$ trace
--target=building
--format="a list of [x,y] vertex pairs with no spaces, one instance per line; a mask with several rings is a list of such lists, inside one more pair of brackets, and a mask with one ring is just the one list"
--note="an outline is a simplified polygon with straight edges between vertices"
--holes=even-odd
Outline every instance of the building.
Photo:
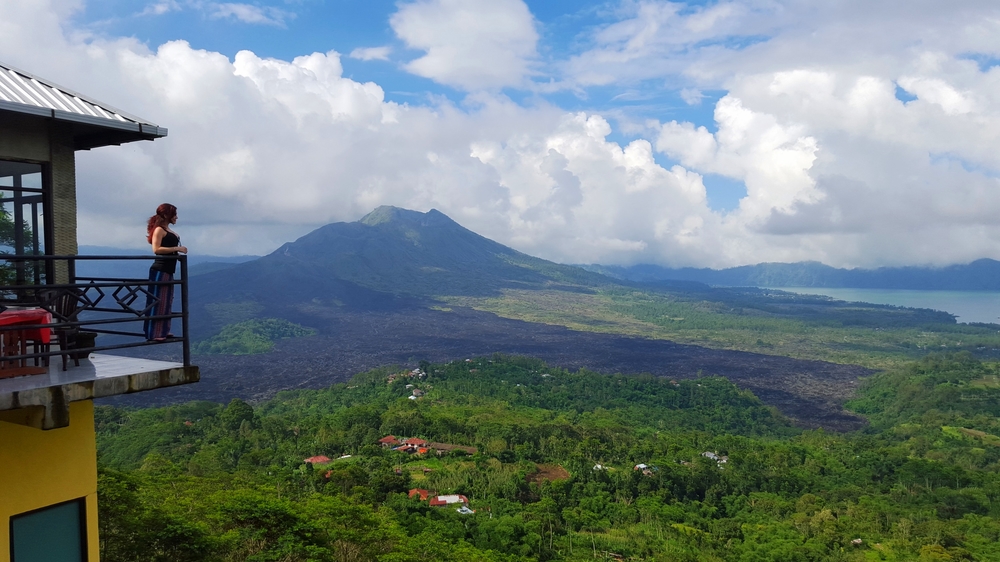
[[[199,368],[190,364],[187,318],[186,260],[181,256],[175,290],[174,332],[181,335],[162,342],[146,341],[142,330],[147,290],[145,282],[126,279],[106,279],[94,274],[93,264],[111,259],[132,260],[148,268],[150,256],[77,257],[77,202],[75,159],[77,151],[167,137],[167,130],[50,82],[0,63],[0,219],[9,235],[0,236],[0,354],[0,562],[35,562],[55,560],[98,562],[97,475],[93,399],[199,381]],[[142,360],[113,354],[118,348],[162,345],[179,356],[176,362]],[[136,209],[136,213],[148,216],[154,209]]]
[[425,489],[415,488],[409,490],[408,495],[410,499],[416,498],[420,501],[427,501],[430,492]]
[[435,496],[430,499],[429,504],[432,507],[440,507],[457,504],[468,505],[469,501],[466,496],[457,494],[453,494],[449,495],[441,495]]
[[317,465],[328,464],[333,461],[328,457],[324,455],[317,455],[304,459],[303,462],[308,464]]

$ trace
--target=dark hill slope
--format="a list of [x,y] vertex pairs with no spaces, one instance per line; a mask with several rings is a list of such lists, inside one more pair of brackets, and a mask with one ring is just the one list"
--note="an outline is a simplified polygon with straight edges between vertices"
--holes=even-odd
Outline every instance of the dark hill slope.
[[357,222],[329,224],[279,248],[265,257],[193,279],[193,293],[206,302],[251,300],[300,301],[333,301],[348,307],[386,309],[417,298],[442,295],[463,296],[486,296],[504,288],[589,287],[608,284],[613,281],[603,275],[529,256],[474,233],[434,209],[425,213],[384,206],[378,208]]
[[610,279],[575,267],[560,265],[524,254],[472,232],[435,209],[425,213],[384,206],[376,209],[355,223],[335,223],[322,227],[291,243],[286,244],[265,259],[269,262],[290,266],[307,263],[335,277],[373,290],[404,295],[485,295],[507,287],[525,287],[564,283],[588,285],[609,283]]

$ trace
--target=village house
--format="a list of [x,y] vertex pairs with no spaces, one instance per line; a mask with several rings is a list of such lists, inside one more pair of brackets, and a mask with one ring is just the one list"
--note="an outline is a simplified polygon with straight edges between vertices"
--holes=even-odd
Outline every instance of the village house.
[[393,450],[404,452],[410,454],[425,454],[430,451],[425,440],[417,438],[410,438],[403,440],[402,444],[392,449]]
[[327,464],[333,461],[329,457],[322,455],[318,455],[307,458],[303,460],[304,463],[316,465]]
[[466,496],[457,494],[452,494],[450,495],[440,495],[432,497],[429,502],[429,505],[433,507],[441,507],[460,504],[462,505],[466,505],[470,502]]
[[[387,383],[390,384],[402,378],[415,378],[422,379],[426,377],[426,373],[419,368],[411,371],[399,373],[394,373],[388,376]],[[408,389],[411,385],[407,385]]]
[[426,501],[431,493],[425,489],[415,488],[409,490],[408,495],[410,499],[416,498],[420,501]]
[[721,470],[725,467],[722,466],[728,462],[728,456],[721,456],[716,453],[706,451],[700,455],[715,461],[719,469]]
[[458,505],[457,512],[464,515],[474,514],[475,510],[470,509],[468,506],[469,501],[466,496],[457,494],[445,495],[436,495],[430,498],[430,492],[425,489],[416,488],[408,490],[408,497],[420,501],[428,501],[429,496],[429,505],[433,507],[444,507]]
[[721,456],[716,453],[706,451],[701,454],[701,456],[708,458],[717,462],[718,463],[728,463],[728,456]]
[[657,469],[658,468],[641,463],[634,466],[633,471],[640,471],[645,476],[652,476]]
[[401,440],[393,435],[388,435],[376,441],[381,447],[412,454],[425,454],[433,450],[439,456],[443,456],[448,453],[455,450],[460,450],[469,455],[475,455],[479,450],[475,447],[445,443],[430,443],[425,440],[418,438],[406,438]]

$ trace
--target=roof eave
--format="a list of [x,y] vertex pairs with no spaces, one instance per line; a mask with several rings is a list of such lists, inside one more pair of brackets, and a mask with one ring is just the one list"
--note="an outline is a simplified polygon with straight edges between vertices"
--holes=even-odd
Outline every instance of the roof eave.
[[114,120],[77,114],[64,111],[0,100],[0,111],[6,111],[71,123],[77,126],[74,135],[75,149],[86,150],[103,146],[118,145],[141,140],[153,140],[168,136],[168,129],[150,124]]

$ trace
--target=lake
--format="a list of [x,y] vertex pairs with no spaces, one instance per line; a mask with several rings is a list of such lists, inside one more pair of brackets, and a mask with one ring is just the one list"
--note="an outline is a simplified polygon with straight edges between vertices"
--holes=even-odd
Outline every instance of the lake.
[[940,310],[956,315],[958,322],[1000,323],[1000,291],[960,291],[869,289],[847,288],[787,287],[773,287],[777,289],[802,294],[815,294],[828,296],[839,300]]

